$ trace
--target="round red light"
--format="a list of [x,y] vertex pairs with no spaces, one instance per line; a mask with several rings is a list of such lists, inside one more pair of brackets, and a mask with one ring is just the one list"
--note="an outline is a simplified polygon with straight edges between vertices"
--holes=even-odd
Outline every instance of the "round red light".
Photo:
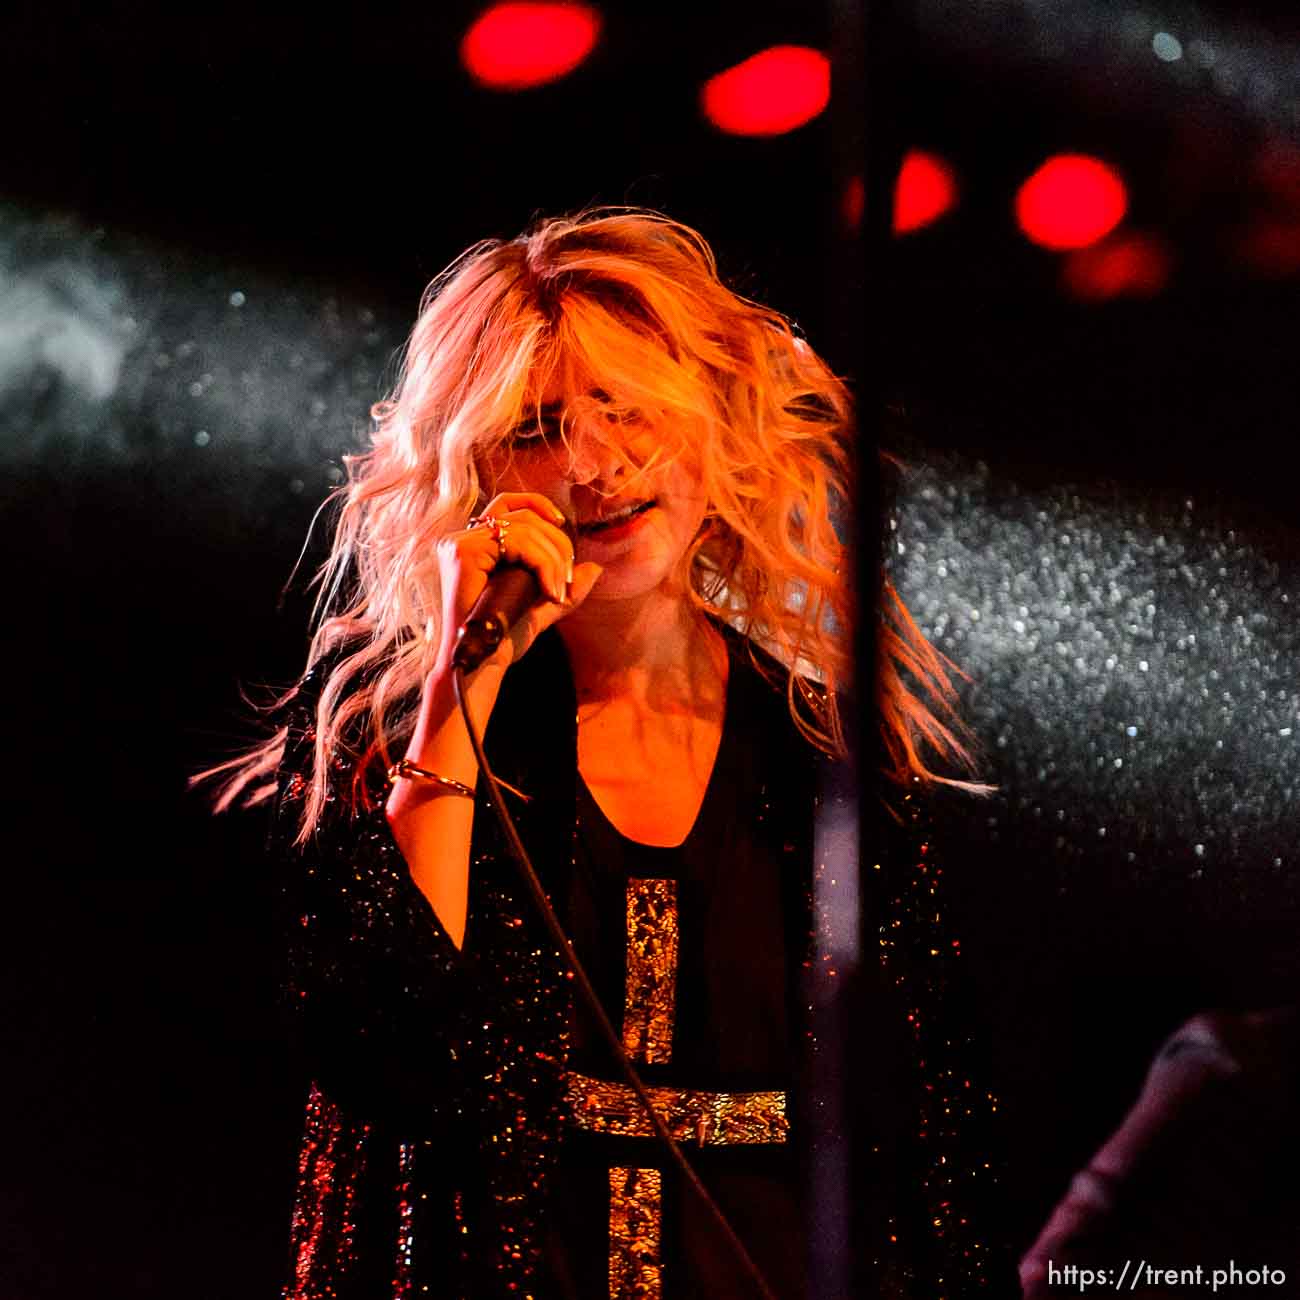
[[580,4],[521,2],[493,4],[472,24],[461,42],[461,59],[469,74],[482,85],[499,90],[518,90],[549,83],[573,71],[592,51],[600,30],[600,17],[594,9]]
[[893,230],[897,234],[909,233],[932,223],[954,206],[958,193],[953,171],[946,162],[934,155],[920,150],[911,150],[905,156],[896,182],[894,202]]
[[773,46],[712,77],[702,88],[701,101],[704,114],[719,129],[736,135],[769,136],[786,133],[809,122],[826,108],[830,93],[830,65],[827,56],[806,46]]
[[1128,205],[1126,188],[1118,172],[1098,158],[1074,154],[1053,156],[1026,180],[1016,196],[1015,208],[1018,225],[1030,240],[1049,249],[1062,250],[1086,247],[1105,237],[1121,222]]
[[1124,297],[1154,297],[1165,288],[1170,278],[1172,259],[1165,243],[1155,236],[1130,231],[1120,233],[1095,245],[1070,251],[1063,264],[1064,283],[1069,292],[1078,299],[1095,302]]

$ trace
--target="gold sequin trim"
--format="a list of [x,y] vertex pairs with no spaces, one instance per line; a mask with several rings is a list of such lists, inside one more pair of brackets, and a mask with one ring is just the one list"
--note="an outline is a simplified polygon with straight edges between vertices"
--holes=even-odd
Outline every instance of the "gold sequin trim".
[[610,1168],[609,1271],[609,1300],[660,1300],[662,1295],[661,1239],[662,1235],[662,1176],[659,1170],[622,1167]]
[[676,880],[656,878],[633,878],[628,881],[626,898],[627,962],[623,1040],[624,1049],[635,1062],[664,1063],[671,1059],[674,1024],[679,931]]
[[[784,1143],[789,1131],[785,1091],[726,1093],[655,1086],[647,1089],[654,1107],[676,1140],[708,1145]],[[577,1129],[623,1137],[652,1137],[655,1133],[640,1101],[629,1085],[596,1079],[570,1071],[566,1077],[567,1102]]]

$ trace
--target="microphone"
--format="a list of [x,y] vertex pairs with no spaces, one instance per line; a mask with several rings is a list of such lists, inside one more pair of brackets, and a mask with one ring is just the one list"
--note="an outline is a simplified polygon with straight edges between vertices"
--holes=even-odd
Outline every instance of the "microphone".
[[[533,571],[520,563],[508,562],[498,565],[492,572],[485,587],[458,632],[451,665],[467,673],[473,671],[497,648],[515,623],[542,599],[541,585]],[[564,529],[571,542],[575,540],[575,526],[567,520]]]

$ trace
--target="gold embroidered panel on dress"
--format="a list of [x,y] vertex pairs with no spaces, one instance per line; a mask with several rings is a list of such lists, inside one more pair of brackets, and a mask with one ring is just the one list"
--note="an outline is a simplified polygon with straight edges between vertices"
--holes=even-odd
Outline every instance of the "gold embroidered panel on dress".
[[660,1170],[623,1167],[610,1168],[609,1271],[609,1300],[661,1300],[662,1177]]
[[627,948],[623,1046],[634,1062],[661,1063],[671,1060],[674,1023],[679,930],[676,881],[671,879],[635,878],[628,880],[626,899]]
[[[769,1144],[786,1142],[789,1130],[785,1091],[726,1093],[653,1086],[646,1089],[653,1105],[675,1139],[701,1145]],[[654,1137],[654,1130],[639,1098],[628,1084],[596,1079],[574,1072],[566,1073],[566,1099],[575,1127],[586,1131],[624,1137]]]
[[[627,946],[623,1045],[631,1060],[659,1064],[671,1060],[674,1023],[679,934],[676,881],[670,879],[634,878],[628,881],[626,897]],[[661,1300],[662,1175],[659,1170],[616,1167],[610,1169],[609,1254],[609,1300]],[[587,1095],[589,1105],[610,1099]]]

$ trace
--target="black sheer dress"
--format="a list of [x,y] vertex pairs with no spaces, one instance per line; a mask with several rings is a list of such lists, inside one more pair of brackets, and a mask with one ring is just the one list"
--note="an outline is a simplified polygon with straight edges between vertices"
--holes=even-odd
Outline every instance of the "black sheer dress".
[[[640,844],[620,834],[579,779],[573,862],[566,903],[570,935],[645,1082],[688,1112],[687,1153],[778,1296],[801,1297],[804,1267],[798,1173],[787,1123],[795,1016],[792,967],[808,944],[804,883],[791,875],[780,825],[771,813],[771,791],[781,778],[782,755],[763,726],[774,692],[743,662],[729,673],[723,734],[697,820],[681,844],[668,848]],[[669,1300],[752,1293],[721,1237],[654,1137],[623,1137],[578,1126],[567,1138],[559,1169],[549,1244],[552,1266],[567,1294],[593,1300],[642,1279]],[[575,1006],[569,1063],[571,1079],[618,1081],[622,1078],[583,1009]],[[767,1119],[756,1131],[707,1125],[734,1098],[757,1099]],[[630,1200],[639,1220],[629,1223],[619,1209]],[[580,1109],[590,1090],[571,1088]],[[777,1123],[765,1108],[780,1110]]]
[[[281,884],[287,956],[284,992],[309,1085],[284,1300],[523,1300],[742,1297],[750,1293],[700,1207],[685,1197],[575,1002],[562,962],[520,884],[481,787],[474,825],[465,945],[456,948],[412,879],[383,815],[383,773],[368,773],[373,811],[351,812],[352,760],[342,753],[331,760],[332,799],[318,832],[305,847],[293,842],[313,758],[315,706],[329,663],[309,672],[284,717],[289,730],[272,848]],[[783,693],[758,665],[780,671],[731,631],[725,732],[697,822],[681,846],[663,850],[629,842],[610,825],[577,775],[576,703],[563,644],[548,632],[506,677],[485,741],[494,770],[533,797],[516,809],[520,833],[609,1010],[667,1118],[780,1298],[802,1296],[809,1206],[800,1205],[801,1171],[816,1157],[801,1109],[816,1056],[806,1011],[827,968],[813,950],[814,815],[822,764],[792,722]],[[861,875],[879,938],[879,963],[863,963],[859,1040],[872,1045],[862,1085],[867,1129],[852,1138],[865,1159],[852,1222],[863,1295],[966,1297],[1015,1294],[1000,1246],[980,1224],[994,1176],[983,1119],[992,1104],[967,1068],[967,1037],[955,1005],[957,949],[943,923],[941,876],[912,807]]]

